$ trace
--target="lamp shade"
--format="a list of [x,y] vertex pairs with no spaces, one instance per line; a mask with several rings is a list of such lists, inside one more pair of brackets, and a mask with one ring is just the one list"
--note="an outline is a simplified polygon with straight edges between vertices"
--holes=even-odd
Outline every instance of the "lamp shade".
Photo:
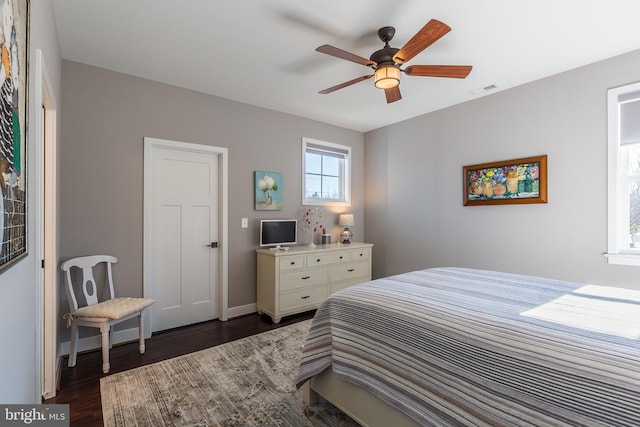
[[338,225],[347,227],[355,225],[354,224],[354,215],[352,214],[340,214],[339,219]]
[[385,66],[381,66],[377,68],[374,74],[374,84],[376,88],[383,89],[388,89],[393,88],[399,85],[400,75],[400,70],[397,66],[393,65],[389,65]]

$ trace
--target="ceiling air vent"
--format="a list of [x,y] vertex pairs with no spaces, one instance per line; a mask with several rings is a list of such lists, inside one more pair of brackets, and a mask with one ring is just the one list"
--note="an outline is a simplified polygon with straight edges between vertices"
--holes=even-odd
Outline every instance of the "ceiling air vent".
[[490,84],[492,85],[485,86],[485,87],[474,90],[471,93],[474,95],[478,95],[495,89],[498,87],[494,84]]

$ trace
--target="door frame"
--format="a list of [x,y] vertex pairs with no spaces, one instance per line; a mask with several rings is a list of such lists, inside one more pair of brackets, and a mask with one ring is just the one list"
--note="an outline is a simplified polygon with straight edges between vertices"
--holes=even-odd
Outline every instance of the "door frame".
[[[228,255],[229,251],[228,228],[228,148],[168,140],[149,137],[144,137],[144,208],[143,233],[144,237],[143,252],[143,288],[144,296],[149,298],[153,293],[154,285],[150,280],[153,263],[151,258],[152,230],[152,217],[155,204],[153,193],[154,183],[152,174],[151,161],[154,150],[161,149],[167,149],[186,152],[218,155],[218,217],[219,247],[218,251],[219,261],[218,279],[220,284],[218,297],[219,305],[219,319],[224,321],[228,320]],[[145,322],[145,333],[147,337],[151,335],[153,318],[148,313],[149,321]]]
[[36,342],[37,382],[36,391],[39,399],[48,399],[56,396],[59,361],[57,337],[58,316],[57,254],[57,106],[41,49],[37,49],[35,65],[35,99],[33,104],[36,108],[34,128],[35,130],[37,177],[34,181],[38,183],[36,218],[36,254],[37,312],[39,316],[37,320]]

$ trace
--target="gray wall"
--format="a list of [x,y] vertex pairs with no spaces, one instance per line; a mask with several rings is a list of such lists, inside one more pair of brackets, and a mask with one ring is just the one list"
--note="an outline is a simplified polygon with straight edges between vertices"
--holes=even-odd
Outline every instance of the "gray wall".
[[[36,215],[40,208],[36,194],[38,183],[38,178],[36,158],[38,143],[35,139],[35,129],[32,125],[28,130],[27,152],[28,220],[28,256],[0,275],[0,338],[2,358],[0,365],[0,400],[3,404],[16,403],[40,403],[39,377],[37,378],[39,364],[36,341],[38,338],[35,333],[39,317],[37,272],[39,262],[36,257],[36,245],[38,241]],[[59,101],[60,95],[60,56],[51,6],[48,0],[31,1],[29,78],[30,94],[35,88],[35,56],[36,48],[42,50],[54,97]],[[34,96],[30,95],[29,121],[34,124],[35,116],[41,109],[34,104]]]
[[[606,105],[607,89],[640,80],[640,50],[624,55],[370,132],[365,135],[366,219],[365,232],[368,241],[376,245],[373,254],[373,276],[379,277],[411,270],[440,266],[458,266],[499,270],[593,283],[640,288],[637,267],[608,265],[603,255],[607,247],[607,114]],[[532,156],[548,154],[548,204],[463,207],[462,202],[462,166]]]
[[[62,61],[64,112],[62,120],[60,200],[61,219],[59,256],[62,260],[84,254],[107,253],[117,256],[120,260],[114,272],[119,293],[130,296],[142,295],[143,227],[143,140],[144,136],[229,148],[229,307],[237,307],[256,303],[255,250],[258,244],[259,220],[269,218],[301,218],[301,145],[303,136],[352,146],[352,208],[324,209],[327,226],[333,226],[334,238],[338,237],[337,212],[352,211],[357,221],[354,231],[358,239],[363,239],[364,193],[364,134],[297,117],[73,62]],[[282,211],[255,211],[253,203],[254,170],[282,172],[284,186]],[[241,217],[249,217],[249,229],[241,229]],[[61,327],[62,341],[68,340],[68,331]],[[67,303],[61,299],[61,311],[66,310]]]

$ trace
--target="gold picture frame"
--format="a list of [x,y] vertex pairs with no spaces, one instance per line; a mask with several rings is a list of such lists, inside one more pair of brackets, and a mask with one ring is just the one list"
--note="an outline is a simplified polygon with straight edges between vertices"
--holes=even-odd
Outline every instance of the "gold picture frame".
[[463,166],[463,206],[481,205],[512,204],[547,203],[547,155],[537,156],[475,165]]

